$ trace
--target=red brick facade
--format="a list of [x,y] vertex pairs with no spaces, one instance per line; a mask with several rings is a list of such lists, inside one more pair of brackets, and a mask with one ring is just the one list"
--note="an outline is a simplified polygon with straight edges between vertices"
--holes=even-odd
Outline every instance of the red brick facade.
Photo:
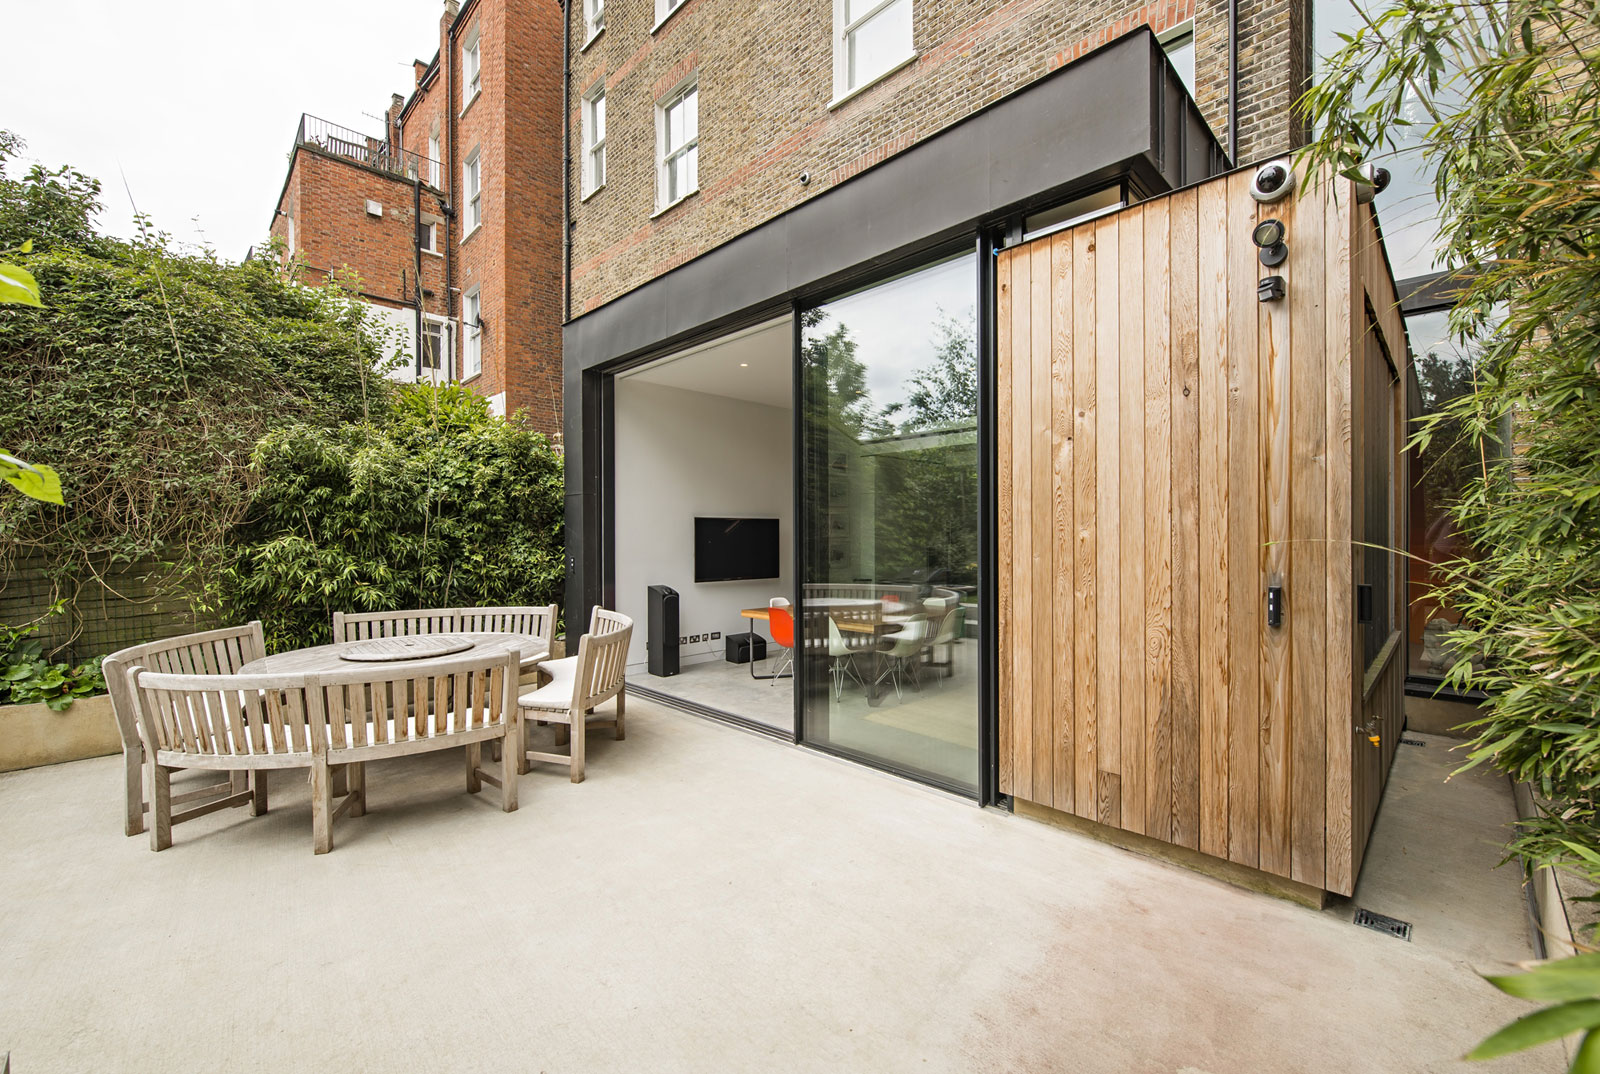
[[[421,178],[424,221],[437,217],[439,254],[421,254],[425,309],[456,321],[454,370],[461,377],[469,327],[461,324],[465,296],[476,294],[480,304],[481,373],[463,379],[468,387],[503,404],[506,414],[523,413],[535,427],[557,438],[561,428],[561,31],[559,6],[544,0],[446,0],[439,25],[438,51],[431,62],[416,62],[414,92],[387,111],[389,162]],[[411,306],[414,302],[413,236],[412,181],[299,144],[272,230],[286,237],[289,217],[294,217],[296,245],[308,265],[308,283],[326,278],[327,271],[348,264],[365,282],[362,289],[375,304]],[[470,230],[463,169],[474,153],[479,164],[482,224]],[[475,41],[480,59],[477,93],[468,91],[464,50]],[[382,219],[367,216],[364,203],[369,197],[385,207]],[[437,156],[437,175],[427,162]]]
[[[1159,34],[1194,20],[1197,103],[1221,141],[1227,145],[1227,0],[1110,0],[914,0],[912,61],[855,96],[833,103],[833,4],[828,0],[775,4],[754,0],[690,0],[656,26],[654,0],[607,0],[604,29],[586,45],[583,0],[568,4],[572,40],[571,187],[581,184],[581,97],[604,82],[607,108],[607,182],[582,200],[575,193],[570,316],[581,315],[837,185],[1120,35],[1148,25]],[[1305,0],[1240,0],[1239,159],[1245,162],[1285,150],[1296,142],[1292,104],[1304,83]],[[656,107],[661,95],[691,72],[699,83],[699,191],[667,210],[656,212]]]

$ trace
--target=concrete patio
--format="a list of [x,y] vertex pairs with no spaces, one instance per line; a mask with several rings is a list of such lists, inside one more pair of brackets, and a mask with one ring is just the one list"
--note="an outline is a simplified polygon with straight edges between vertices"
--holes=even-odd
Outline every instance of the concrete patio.
[[575,786],[549,767],[523,778],[520,812],[501,815],[491,795],[466,796],[454,753],[372,766],[370,815],[336,824],[334,853],[313,858],[306,787],[285,777],[265,819],[231,810],[176,827],[172,849],[157,855],[119,828],[117,757],[0,775],[0,1042],[17,1074],[69,1071],[1080,1071],[1085,1072],[1556,1071],[1563,1065],[1559,1047],[1474,1067],[1457,1058],[1488,1032],[1528,1009],[1475,976],[1531,954],[1516,875],[1492,868],[1501,809],[1493,775],[1439,784],[1445,742],[1402,751],[1357,902],[1417,921],[1413,944],[1352,926],[1349,903],[1312,911],[806,751],[635,700],[625,743],[592,735],[588,782]]

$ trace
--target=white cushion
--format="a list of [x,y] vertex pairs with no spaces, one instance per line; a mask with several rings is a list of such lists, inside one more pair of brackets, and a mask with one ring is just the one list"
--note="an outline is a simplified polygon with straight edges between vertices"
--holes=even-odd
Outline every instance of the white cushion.
[[571,706],[573,687],[579,659],[575,656],[540,664],[541,671],[552,676],[552,681],[538,689],[522,694],[518,700],[519,706],[549,711],[565,711]]

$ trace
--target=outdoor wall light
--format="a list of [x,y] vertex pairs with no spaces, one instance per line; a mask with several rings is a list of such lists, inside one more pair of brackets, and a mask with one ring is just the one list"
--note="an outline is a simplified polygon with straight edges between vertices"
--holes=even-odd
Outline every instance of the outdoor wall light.
[[1285,229],[1281,221],[1274,218],[1269,218],[1258,223],[1252,231],[1252,240],[1259,250],[1258,256],[1261,264],[1267,267],[1274,267],[1286,260],[1288,251],[1284,241]]
[[1284,278],[1278,275],[1272,275],[1259,279],[1258,284],[1258,301],[1265,303],[1280,300],[1286,295],[1286,288]]

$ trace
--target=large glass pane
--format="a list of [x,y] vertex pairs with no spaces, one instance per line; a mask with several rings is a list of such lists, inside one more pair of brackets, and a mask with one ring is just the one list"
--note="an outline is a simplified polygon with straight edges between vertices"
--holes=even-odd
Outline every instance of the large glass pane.
[[870,18],[848,35],[848,86],[852,89],[875,77],[910,55],[912,47],[911,0],[895,0]]
[[803,737],[936,781],[976,791],[978,772],[978,447],[977,443],[976,268],[973,257],[963,256],[870,288],[802,314],[804,523],[808,540],[801,598]]
[[[1436,587],[1441,579],[1434,566],[1472,553],[1472,548],[1457,529],[1450,511],[1473,481],[1481,478],[1483,465],[1500,457],[1501,449],[1492,445],[1487,453],[1480,452],[1459,423],[1451,422],[1438,426],[1426,451],[1411,453],[1410,561],[1408,630],[1409,674],[1434,679],[1445,675],[1458,656],[1445,638],[1460,618],[1456,611],[1438,597]],[[1477,357],[1474,348],[1462,345],[1449,331],[1447,309],[1411,314],[1406,319],[1422,413],[1427,416],[1472,390]]]

